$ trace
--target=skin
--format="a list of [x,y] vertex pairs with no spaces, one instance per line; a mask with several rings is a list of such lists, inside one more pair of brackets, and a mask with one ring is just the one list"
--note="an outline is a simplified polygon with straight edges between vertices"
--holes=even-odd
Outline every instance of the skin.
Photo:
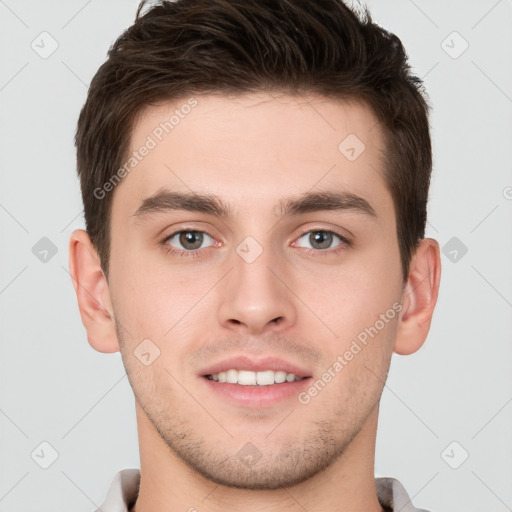
[[[428,333],[438,293],[440,274],[439,246],[434,239],[423,239],[411,260],[409,278],[403,283],[392,198],[382,177],[383,134],[371,110],[362,104],[350,104],[314,96],[300,97],[259,93],[234,97],[219,95],[197,96],[198,105],[115,187],[112,206],[110,272],[107,280],[100,266],[99,258],[85,230],[75,230],[70,239],[70,268],[82,318],[91,345],[100,352],[120,351],[135,397],[141,461],[141,482],[136,512],[182,510],[219,511],[235,510],[256,511],[380,511],[374,480],[374,460],[379,401],[393,353],[411,354],[420,348]],[[207,365],[235,354],[275,355],[303,367],[316,381],[351,345],[354,338],[398,302],[403,307],[333,379],[305,405],[294,396],[276,406],[249,409],[231,403],[210,390],[200,373]],[[236,213],[228,218],[192,211],[166,211],[140,216],[134,215],[143,200],[164,187],[173,191],[215,194]],[[312,212],[279,217],[279,201],[308,192],[344,190],[361,196],[375,209],[375,218],[353,210]],[[131,150],[139,148],[158,125],[186,100],[149,107],[133,126]],[[176,236],[170,242],[162,239],[182,229],[208,232],[195,257],[165,252],[166,245],[185,251],[193,247]],[[349,134],[356,134],[367,147],[355,161],[349,161],[337,147]],[[147,367],[133,353],[142,340],[150,338],[161,354]],[[248,235],[257,241],[263,252],[250,264],[235,249]],[[350,246],[334,236],[330,245],[319,247],[307,232],[321,230],[348,237]],[[246,444],[259,458],[248,465],[238,453]]]

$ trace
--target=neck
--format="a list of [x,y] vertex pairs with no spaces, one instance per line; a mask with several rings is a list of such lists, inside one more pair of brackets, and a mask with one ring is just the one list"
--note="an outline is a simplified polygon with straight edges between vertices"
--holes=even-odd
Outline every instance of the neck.
[[374,469],[375,442],[378,414],[378,405],[370,414],[358,433],[334,463],[308,480],[288,488],[272,490],[251,490],[226,487],[205,478],[187,465],[171,450],[156,431],[137,402],[136,406],[140,448],[141,478],[137,502],[130,512],[172,512],[176,511],[199,512],[228,512],[242,509],[246,512],[275,512],[285,510],[292,512],[318,512],[328,510],[338,512],[383,512],[376,495]]

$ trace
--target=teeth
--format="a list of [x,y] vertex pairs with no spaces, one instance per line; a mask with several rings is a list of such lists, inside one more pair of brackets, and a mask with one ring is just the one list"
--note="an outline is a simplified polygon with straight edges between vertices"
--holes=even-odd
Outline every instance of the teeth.
[[233,383],[238,383],[242,385],[256,385],[257,383],[257,375],[255,372],[247,371],[243,371],[229,370],[235,372],[235,374],[238,374],[236,379],[235,379]]
[[302,377],[297,377],[293,374],[280,371],[267,370],[263,371],[255,372],[243,370],[230,369],[226,371],[206,376],[211,380],[217,381],[223,383],[229,383],[243,385],[259,385],[261,386],[277,384],[288,382],[299,381],[303,379]]
[[284,383],[286,380],[286,372],[282,371],[279,371],[275,372],[275,378],[274,376],[275,382],[276,383]]
[[238,376],[238,372],[235,370],[231,369],[226,372],[226,382],[231,383],[237,383]]
[[[256,383],[259,385],[273,385],[275,382],[275,372],[270,370],[266,371],[262,371],[255,374],[256,378]],[[249,373],[254,373],[252,372],[246,372]]]

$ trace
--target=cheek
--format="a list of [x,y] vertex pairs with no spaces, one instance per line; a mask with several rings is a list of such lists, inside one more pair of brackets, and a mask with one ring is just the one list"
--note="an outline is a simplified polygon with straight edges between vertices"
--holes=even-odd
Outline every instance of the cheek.
[[332,399],[338,401],[342,396],[347,400],[352,397],[367,395],[367,400],[373,402],[380,392],[388,370],[396,335],[397,323],[401,306],[399,301],[401,294],[401,272],[400,263],[392,252],[388,255],[377,252],[363,255],[354,264],[339,268],[338,272],[331,272],[328,278],[319,279],[313,287],[304,288],[305,297],[304,301],[333,332],[326,332],[322,346],[325,353],[325,369],[336,375],[334,384],[329,386],[332,392],[337,394]]
[[[356,335],[363,329],[372,325],[384,314],[395,306],[401,295],[401,270],[399,262],[394,256],[390,258],[375,251],[373,254],[362,254],[346,265],[341,264],[325,273],[309,273],[307,277],[303,276],[296,277],[295,285],[303,302],[335,333],[340,340],[347,340]],[[393,309],[388,315],[394,318]]]
[[370,319],[370,315],[362,315],[359,308],[359,317],[347,314],[345,322],[340,322],[337,326],[339,336],[324,344],[325,357],[323,371],[316,380],[301,398],[300,403],[314,401],[323,410],[338,417],[349,418],[354,422],[354,428],[378,402],[388,372],[396,330],[398,314],[395,310],[389,309],[384,321],[377,316]]
[[[115,266],[117,274],[112,276],[111,291],[116,318],[120,321],[129,334],[125,334],[126,340],[135,344],[146,338],[153,340],[162,350],[172,343],[173,349],[179,352],[181,346],[185,347],[190,329],[211,321],[205,317],[213,310],[205,309],[205,305],[209,308],[213,307],[205,296],[217,280],[214,275],[192,271],[192,266],[173,267],[169,265],[151,265],[147,260],[139,261],[135,258]],[[189,346],[194,338],[188,340]]]

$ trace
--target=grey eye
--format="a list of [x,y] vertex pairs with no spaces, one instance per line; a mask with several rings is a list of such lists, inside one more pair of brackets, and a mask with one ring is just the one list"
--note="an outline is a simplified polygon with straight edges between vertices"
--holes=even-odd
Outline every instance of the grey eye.
[[[327,249],[332,248],[331,246],[335,238],[341,241],[340,237],[334,233],[326,230],[316,230],[304,234],[298,239],[300,240],[305,238],[307,243],[309,243],[309,247],[307,244],[305,247],[315,249]],[[304,248],[304,245],[298,245]]]
[[[199,231],[188,230],[184,230],[176,233],[168,238],[167,242],[174,247],[178,249],[191,251],[195,250],[200,249],[205,241],[212,240],[210,236],[203,232]],[[177,242],[180,245],[176,245],[176,240]]]

